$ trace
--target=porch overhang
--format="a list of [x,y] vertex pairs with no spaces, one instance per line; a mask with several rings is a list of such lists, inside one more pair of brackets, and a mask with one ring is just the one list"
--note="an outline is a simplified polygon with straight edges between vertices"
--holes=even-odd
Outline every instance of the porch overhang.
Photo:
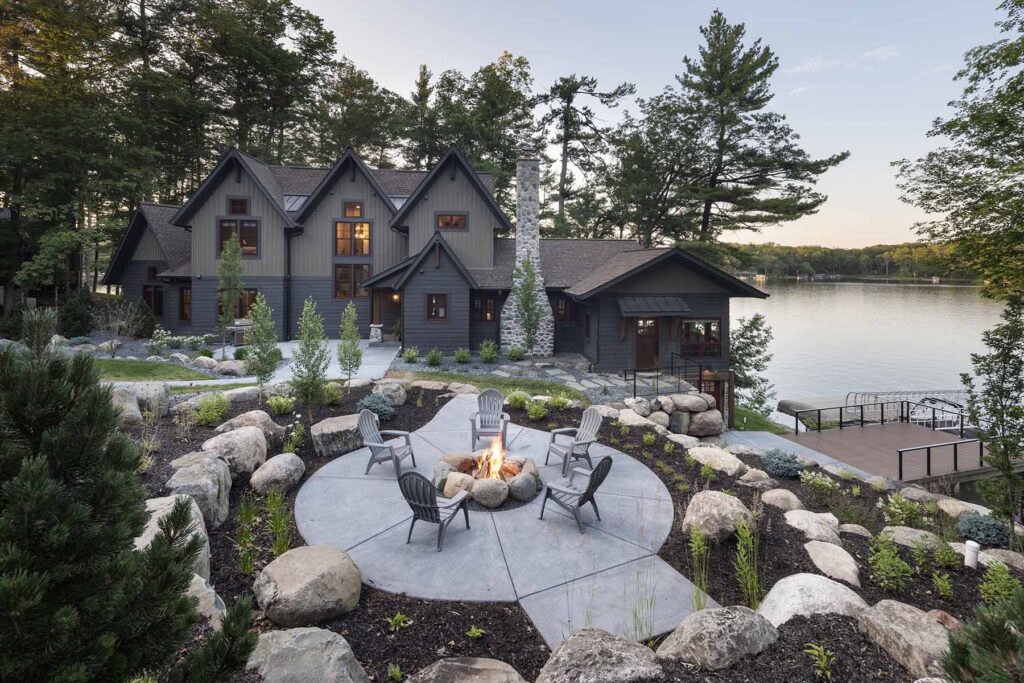
[[622,296],[617,298],[617,303],[622,317],[644,318],[681,316],[689,314],[691,310],[682,297],[662,295],[637,295],[635,296]]

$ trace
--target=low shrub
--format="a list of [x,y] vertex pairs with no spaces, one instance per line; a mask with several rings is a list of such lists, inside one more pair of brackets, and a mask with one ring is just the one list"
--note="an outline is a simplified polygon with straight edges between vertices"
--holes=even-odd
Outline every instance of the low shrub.
[[798,478],[805,469],[805,467],[793,454],[782,451],[778,449],[770,449],[761,455],[762,467],[770,476],[777,478],[786,478],[793,479]]
[[508,403],[512,408],[521,409],[525,409],[530,401],[530,395],[524,391],[520,390],[515,390],[507,398]]
[[546,418],[548,414],[548,409],[544,402],[530,400],[526,407],[527,415],[531,420],[536,421]]
[[964,623],[949,635],[949,647],[942,660],[944,679],[951,681],[973,681],[983,683],[1014,680],[1006,675],[1008,663],[1017,663],[1024,659],[1024,591],[1018,590],[1008,598],[990,606],[978,606],[973,619]]
[[460,347],[455,350],[453,358],[456,363],[463,364],[469,362],[471,355],[469,349],[462,347]]
[[151,338],[157,325],[157,321],[153,312],[149,305],[144,300],[138,300],[134,306],[132,331],[132,336],[139,338]]
[[933,589],[943,600],[951,600],[953,596],[952,584],[948,573],[941,573],[933,570],[931,577]]
[[428,353],[425,359],[426,364],[429,366],[436,367],[441,365],[443,361],[443,355],[439,348],[435,346]]
[[522,348],[517,346],[512,346],[506,353],[506,358],[510,361],[514,362],[523,360],[525,356],[525,352]]
[[495,362],[499,359],[499,354],[496,343],[490,340],[482,341],[479,347],[479,354],[480,360],[484,363],[490,364]]
[[294,422],[291,433],[285,441],[282,448],[282,452],[288,452],[293,453],[297,452],[304,442],[306,437],[306,432],[305,425],[300,422]]
[[656,442],[656,435],[652,432],[644,432],[641,437],[642,445],[649,446],[653,446]]
[[145,344],[147,351],[150,355],[160,355],[172,337],[169,331],[157,326],[154,330],[151,339]]
[[957,523],[958,532],[966,539],[974,540],[983,546],[991,547],[1004,548],[1008,546],[1009,534],[1006,525],[1001,521],[989,515],[969,514],[960,517]]
[[903,589],[913,572],[912,567],[901,558],[896,542],[887,534],[877,534],[870,543],[871,553],[868,560],[871,571],[872,580],[881,588],[888,591],[898,591]]
[[819,471],[804,470],[799,476],[802,485],[810,491],[812,496],[819,504],[823,504],[829,500],[832,496],[840,491],[840,487],[839,483],[824,473]]
[[934,545],[932,552],[932,560],[937,568],[950,569],[961,565],[963,557],[946,542],[942,542]]
[[887,499],[878,501],[876,505],[880,509],[887,524],[893,526],[904,526],[918,528],[923,528],[927,520],[922,507],[919,503],[908,499],[898,493],[892,493]]
[[214,356],[213,350],[207,347],[199,349],[196,353],[197,358],[198,356],[213,358]]
[[982,600],[987,604],[991,605],[1009,597],[1022,588],[1020,581],[1013,576],[1006,564],[999,562],[993,562],[986,567],[983,578],[979,585]]
[[230,406],[230,400],[220,393],[213,393],[205,396],[200,399],[196,420],[198,424],[211,427],[216,426],[222,422],[223,418]]
[[414,346],[409,346],[404,349],[403,354],[403,358],[404,362],[411,364],[416,362],[419,354],[418,347]]
[[235,360],[244,361],[248,359],[249,353],[249,349],[246,347],[241,347],[234,350],[233,357]]
[[272,412],[277,415],[282,415],[291,413],[294,408],[295,399],[287,396],[277,395],[268,396],[267,402]]
[[391,420],[395,414],[395,409],[385,397],[381,394],[371,393],[360,399],[357,405],[359,410],[365,409],[374,412],[379,418],[383,422]]
[[322,397],[323,405],[336,405],[341,403],[343,398],[343,393],[341,387],[337,384],[332,382],[324,385]]
[[567,410],[572,404],[572,400],[562,395],[558,395],[551,398],[551,399],[548,403],[548,408],[556,410]]
[[59,328],[60,334],[66,337],[71,337],[88,335],[92,329],[93,321],[92,301],[88,290],[81,289],[74,295],[67,299],[59,315]]

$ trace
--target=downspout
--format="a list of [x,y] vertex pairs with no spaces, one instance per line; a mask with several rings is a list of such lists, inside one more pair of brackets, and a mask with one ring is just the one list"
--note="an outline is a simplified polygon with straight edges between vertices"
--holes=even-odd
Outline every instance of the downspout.
[[286,236],[286,249],[285,260],[286,270],[284,279],[283,308],[283,335],[285,342],[291,339],[290,329],[291,311],[291,290],[292,238],[298,235],[302,234],[303,230],[300,226],[286,228],[285,232]]

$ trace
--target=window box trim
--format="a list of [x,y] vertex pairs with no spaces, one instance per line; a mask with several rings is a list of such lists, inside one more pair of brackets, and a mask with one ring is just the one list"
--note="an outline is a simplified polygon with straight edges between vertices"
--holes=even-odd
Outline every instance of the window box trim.
[[[334,258],[357,258],[372,257],[374,248],[374,222],[366,218],[362,218],[341,217],[333,220],[331,224],[332,226],[329,236],[331,243],[330,249]],[[355,234],[355,225],[360,223],[367,224],[369,232],[369,248],[365,254],[356,254],[355,249],[356,239]],[[338,236],[337,238],[338,226],[340,223],[348,223],[352,225],[352,229],[348,241],[351,254],[346,254],[338,253]]]
[[219,260],[221,253],[220,228],[222,221],[235,221],[239,223],[242,221],[253,221],[256,223],[257,235],[257,251],[256,255],[246,255],[243,250],[242,260],[258,260],[262,259],[262,246],[264,237],[263,232],[264,225],[260,217],[236,215],[226,215],[224,216],[216,216],[214,220],[214,242],[215,260]]

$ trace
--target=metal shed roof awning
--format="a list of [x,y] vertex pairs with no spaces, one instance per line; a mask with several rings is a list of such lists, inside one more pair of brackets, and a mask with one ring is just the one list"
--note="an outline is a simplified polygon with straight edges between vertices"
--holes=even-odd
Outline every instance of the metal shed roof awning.
[[617,299],[620,312],[623,317],[652,317],[679,316],[689,314],[691,309],[681,297],[670,296],[646,295],[644,296],[624,296]]

